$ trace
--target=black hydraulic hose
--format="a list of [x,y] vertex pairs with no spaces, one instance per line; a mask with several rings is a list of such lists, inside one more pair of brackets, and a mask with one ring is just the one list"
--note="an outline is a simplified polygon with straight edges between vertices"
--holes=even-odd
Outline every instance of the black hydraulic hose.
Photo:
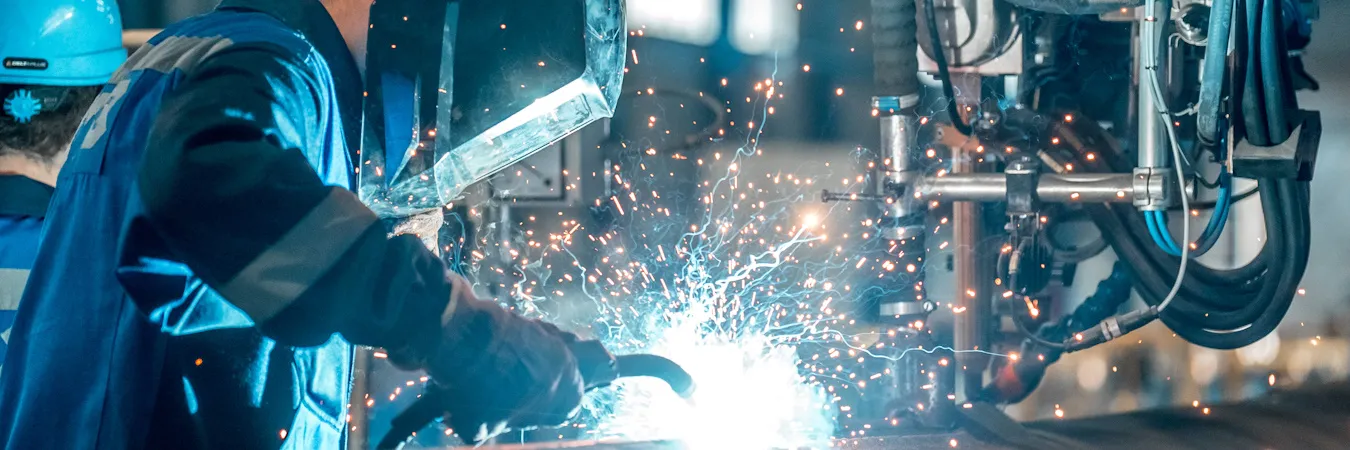
[[[1147,297],[1153,293],[1160,302],[1170,290],[1179,265],[1179,259],[1155,249],[1153,243],[1144,237],[1146,226],[1142,222],[1137,211],[1120,211],[1121,208],[1113,208],[1111,221],[1115,223],[1115,231],[1127,234],[1114,236],[1113,248],[1119,253],[1123,252],[1122,246],[1128,246],[1140,259],[1133,260],[1140,275],[1139,284],[1147,288],[1140,291]],[[1173,305],[1183,312],[1188,309],[1187,303],[1193,302],[1201,304],[1208,308],[1227,308],[1240,307],[1251,302],[1252,297],[1258,295],[1262,285],[1256,282],[1270,273],[1265,270],[1258,270],[1252,279],[1236,279],[1231,284],[1203,279],[1204,276],[1214,277],[1224,271],[1207,268],[1193,262],[1188,265],[1187,277],[1189,282],[1183,284],[1178,294],[1182,301]],[[1263,246],[1262,254],[1270,254],[1270,250]],[[1242,271],[1250,271],[1253,266],[1249,265]],[[1106,226],[1099,221],[1098,226]]]
[[1225,70],[1227,63],[1227,54],[1232,27],[1234,0],[1213,0],[1210,11],[1207,42],[1197,109],[1197,134],[1201,144],[1208,147],[1216,147],[1222,138],[1221,120],[1223,116],[1221,109],[1223,88],[1225,84]]
[[[1128,172],[1133,166],[1122,158],[1114,140],[1094,124],[1089,121],[1076,121],[1070,125],[1062,123],[1051,129],[1058,136],[1063,137],[1065,142],[1080,153],[1093,152],[1100,156],[1090,161],[1083,160],[1077,161],[1090,171],[1105,172]],[[1213,269],[1197,264],[1189,265],[1188,274],[1209,287],[1193,294],[1213,298],[1217,303],[1254,290],[1250,285],[1264,273],[1268,253],[1263,250],[1251,263],[1235,269]],[[1150,266],[1156,268],[1156,273],[1176,273],[1178,260],[1156,249],[1146,233],[1111,236],[1107,233],[1103,235],[1114,239],[1117,247],[1127,242],[1137,245],[1142,255],[1149,255]],[[1109,218],[1119,224],[1118,230],[1147,230],[1146,224],[1135,209],[1128,205],[1087,205],[1086,209],[1097,223]],[[1170,281],[1167,285],[1170,290]]]
[[[1187,277],[1177,296],[1161,314],[1161,319],[1176,333],[1194,344],[1225,350],[1245,346],[1267,335],[1280,323],[1293,300],[1307,264],[1310,231],[1307,183],[1272,178],[1258,180],[1267,231],[1267,241],[1254,261],[1237,269],[1213,269],[1194,262],[1188,265]],[[1260,0],[1237,0],[1231,34],[1235,49],[1230,71],[1233,103],[1240,105],[1234,113],[1239,129],[1238,137],[1257,145],[1274,145],[1288,138],[1291,131],[1288,115],[1298,107],[1292,95],[1283,49],[1283,36],[1272,25],[1280,23],[1278,7]],[[1123,261],[1131,263],[1137,274],[1136,288],[1148,304],[1158,307],[1171,289],[1179,260],[1158,250],[1148,239],[1140,215],[1127,205],[1091,205],[1086,208]],[[1073,127],[1062,126],[1052,131],[1068,135],[1080,131],[1066,142],[1083,144],[1075,147],[1081,154],[1095,145],[1107,144],[1110,150],[1098,149],[1096,161],[1080,161],[1088,170],[1121,172],[1131,167],[1120,158],[1108,135],[1093,130],[1090,121],[1077,121]],[[1222,132],[1217,132],[1215,142],[1223,144]],[[1206,86],[1215,81],[1215,75],[1208,76]]]
[[1259,15],[1259,7],[1252,7],[1251,2],[1243,1],[1245,8],[1241,20],[1244,20],[1243,37],[1245,42],[1247,63],[1244,68],[1243,90],[1240,99],[1244,121],[1243,134],[1251,143],[1258,145],[1270,145],[1271,140],[1268,134],[1266,113],[1263,103],[1263,89],[1261,77],[1259,39],[1260,30]]
[[[1217,321],[1170,317],[1166,310],[1162,319],[1179,335],[1194,343],[1214,348],[1236,348],[1263,337],[1275,329],[1288,310],[1306,268],[1310,242],[1310,226],[1307,184],[1287,179],[1261,180],[1263,204],[1267,217],[1267,246],[1275,246],[1284,264],[1278,272],[1266,276],[1258,305],[1264,308],[1254,315],[1245,307],[1242,313],[1256,316],[1243,329],[1216,325],[1208,328],[1236,330],[1228,333],[1193,327],[1197,322],[1208,326]],[[1292,94],[1291,78],[1285,59],[1283,35],[1278,29],[1282,23],[1278,4],[1268,0],[1254,0],[1258,5],[1244,7],[1246,28],[1239,31],[1247,43],[1244,90],[1239,94],[1242,99],[1242,116],[1248,141],[1256,145],[1274,145],[1288,138],[1291,129],[1286,112],[1298,108]],[[1219,317],[1233,317],[1225,314]]]
[[[1259,179],[1268,232],[1267,242],[1254,262],[1236,269],[1212,269],[1194,262],[1188,265],[1187,279],[1177,297],[1163,313],[1163,321],[1181,336],[1196,344],[1217,348],[1236,348],[1249,344],[1262,337],[1281,320],[1293,298],[1306,264],[1307,232],[1307,202],[1301,186],[1291,180]],[[1158,305],[1170,290],[1179,260],[1158,250],[1147,237],[1145,225],[1133,207],[1117,205],[1086,205],[1086,209],[1122,260],[1129,262],[1136,272],[1136,288],[1150,305]],[[1093,161],[1079,160],[1088,170],[1105,171],[1128,170],[1128,164],[1120,160],[1108,135],[1098,132],[1090,121],[1074,121],[1073,126],[1061,125],[1052,130],[1082,154],[1090,150],[1102,156]]]
[[1292,76],[1286,62],[1288,53],[1284,40],[1282,11],[1278,0],[1264,0],[1261,9],[1260,44],[1259,51],[1260,72],[1262,77],[1263,97],[1266,115],[1267,136],[1271,141],[1267,144],[1258,145],[1275,145],[1287,139],[1293,129],[1287,116],[1290,110],[1297,108],[1292,85]]
[[[1258,285],[1260,289],[1248,301],[1238,305],[1215,304],[1201,300],[1188,297],[1181,301],[1175,301],[1163,312],[1163,316],[1181,319],[1206,329],[1229,330],[1244,327],[1259,319],[1266,310],[1268,305],[1277,295],[1279,277],[1290,272],[1282,269],[1274,272],[1267,271]],[[1288,240],[1288,235],[1279,236],[1280,228],[1286,228],[1290,226],[1278,220],[1284,218],[1284,211],[1266,213],[1269,238],[1266,241],[1266,250],[1272,254],[1287,255],[1293,242]],[[1263,201],[1263,205],[1277,209],[1281,207],[1282,198],[1271,198]],[[1266,190],[1273,194],[1280,194],[1279,190],[1270,187]],[[1151,303],[1159,303],[1164,299],[1160,297],[1155,299]],[[1268,228],[1273,225],[1278,228]]]
[[1302,196],[1300,188],[1293,186],[1295,181],[1284,179],[1274,183],[1291,185],[1284,189],[1276,189],[1291,196],[1280,200],[1284,213],[1295,220],[1282,226],[1282,232],[1291,244],[1289,259],[1293,265],[1290,270],[1284,271],[1276,283],[1273,296],[1268,298],[1266,309],[1246,327],[1229,332],[1218,332],[1196,327],[1188,321],[1176,321],[1169,316],[1169,311],[1162,312],[1162,320],[1176,333],[1188,341],[1201,346],[1218,349],[1236,349],[1250,344],[1266,336],[1276,328],[1285,316],[1295,296],[1298,284],[1306,269],[1308,253],[1308,239],[1299,239],[1300,235],[1307,236],[1310,231],[1306,207],[1301,213],[1295,210]]
[[[1202,304],[1207,308],[1227,309],[1238,308],[1250,303],[1253,296],[1258,294],[1262,287],[1261,280],[1269,274],[1267,263],[1274,253],[1271,247],[1264,247],[1252,262],[1236,269],[1214,269],[1195,263],[1189,264],[1187,274],[1188,282],[1183,285],[1178,297]],[[1104,235],[1114,238],[1113,246],[1119,254],[1127,244],[1140,259],[1134,260],[1141,275],[1140,282],[1153,288],[1145,291],[1157,293],[1159,302],[1170,289],[1179,264],[1179,260],[1158,250],[1142,231],[1147,228],[1137,211],[1128,206],[1113,205],[1109,207],[1098,207],[1094,211],[1110,208],[1104,212],[1093,215],[1099,226],[1105,227],[1104,219],[1116,223],[1114,230],[1120,233],[1116,235],[1104,231]],[[1278,221],[1277,214],[1270,214],[1271,220]]]
[[946,97],[948,105],[948,113],[953,126],[960,133],[968,136],[972,134],[971,126],[964,121],[960,115],[945,53],[945,49],[942,43],[941,36],[938,30],[938,24],[933,0],[924,0],[924,14],[928,33],[931,44],[933,59],[938,68],[944,96]]
[[[1235,294],[1252,290],[1249,285],[1260,278],[1266,269],[1267,252],[1263,250],[1255,259],[1246,265],[1235,269],[1215,269],[1197,264],[1188,265],[1188,274],[1214,288],[1213,295],[1201,294],[1221,302]],[[1133,168],[1133,164],[1123,159],[1114,141],[1094,124],[1088,123],[1075,123],[1073,127],[1061,126],[1053,131],[1057,133],[1075,133],[1079,135],[1076,139],[1065,139],[1081,153],[1094,148],[1100,156],[1093,161],[1080,161],[1086,168],[1093,171],[1128,172]],[[1133,207],[1126,205],[1111,205],[1110,210],[1114,211],[1122,222],[1129,225],[1128,229],[1137,230],[1146,229],[1146,224]],[[1153,259],[1163,266],[1161,271],[1175,274],[1177,270],[1177,260],[1158,251]],[[1141,248],[1153,250],[1154,244],[1147,238],[1147,234],[1130,235],[1137,238]],[[1075,145],[1079,141],[1089,142],[1087,146]],[[1172,261],[1163,265],[1162,261]],[[1099,218],[1103,216],[1097,215],[1093,218]]]

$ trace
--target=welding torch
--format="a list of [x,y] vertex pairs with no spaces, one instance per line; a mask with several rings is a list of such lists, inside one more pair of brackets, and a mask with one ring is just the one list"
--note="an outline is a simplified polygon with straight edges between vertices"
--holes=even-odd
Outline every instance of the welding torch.
[[[586,392],[608,386],[619,378],[632,377],[653,377],[663,380],[679,397],[691,399],[696,387],[691,375],[675,362],[660,356],[650,354],[612,355],[598,340],[573,341],[569,346],[578,363]],[[446,390],[433,383],[422,396],[392,420],[390,430],[375,448],[379,450],[392,450],[401,448],[415,433],[436,419],[443,416],[447,410]]]

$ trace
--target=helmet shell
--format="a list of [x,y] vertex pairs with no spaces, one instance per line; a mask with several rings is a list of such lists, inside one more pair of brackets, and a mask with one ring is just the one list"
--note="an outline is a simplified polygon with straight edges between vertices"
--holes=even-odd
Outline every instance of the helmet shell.
[[122,27],[120,15],[115,0],[0,0],[4,14],[0,14],[0,84],[15,84],[61,86],[90,86],[104,84],[126,59],[126,52],[122,46]]

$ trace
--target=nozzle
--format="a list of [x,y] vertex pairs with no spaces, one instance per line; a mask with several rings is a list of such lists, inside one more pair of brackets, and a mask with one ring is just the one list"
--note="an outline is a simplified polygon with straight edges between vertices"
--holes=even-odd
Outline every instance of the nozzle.
[[667,383],[676,394],[685,399],[691,398],[697,388],[691,375],[680,366],[669,359],[660,356],[647,354],[622,355],[616,358],[619,377],[627,377],[646,376],[658,378]]

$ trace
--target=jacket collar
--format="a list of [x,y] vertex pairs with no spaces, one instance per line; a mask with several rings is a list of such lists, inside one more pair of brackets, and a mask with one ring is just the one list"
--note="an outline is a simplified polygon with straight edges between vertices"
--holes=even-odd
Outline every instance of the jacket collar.
[[361,103],[362,93],[362,79],[358,68],[342,36],[325,7],[317,0],[224,0],[217,9],[249,10],[261,12],[273,16],[288,26],[302,33],[328,63],[333,79],[348,149],[354,165],[356,160],[355,150],[359,145],[362,111]]
[[45,217],[49,201],[54,191],[52,187],[26,177],[17,175],[0,175],[0,215],[17,216],[29,216],[39,218]]

